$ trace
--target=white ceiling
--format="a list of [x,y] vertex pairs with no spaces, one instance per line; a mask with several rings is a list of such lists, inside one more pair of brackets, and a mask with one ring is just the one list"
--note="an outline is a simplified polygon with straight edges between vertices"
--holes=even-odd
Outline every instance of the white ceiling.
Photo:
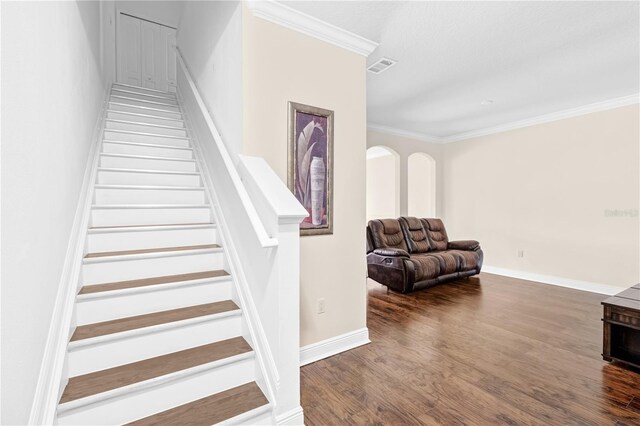
[[[368,73],[368,119],[369,123],[441,138],[510,123],[585,105],[640,93],[640,11],[638,2],[533,2],[513,1],[509,2],[313,1],[287,1],[288,6],[381,44],[368,59],[368,65],[385,56],[400,62],[379,75]],[[493,100],[491,105],[481,105],[482,100]]]

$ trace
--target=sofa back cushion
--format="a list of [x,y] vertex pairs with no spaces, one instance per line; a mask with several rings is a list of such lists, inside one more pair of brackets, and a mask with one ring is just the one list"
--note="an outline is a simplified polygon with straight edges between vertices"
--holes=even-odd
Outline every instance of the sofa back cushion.
[[408,250],[400,224],[399,220],[395,219],[379,219],[369,221],[369,227],[374,248],[395,248],[407,251]]
[[427,232],[431,246],[436,250],[447,250],[448,246],[448,238],[446,230],[444,225],[441,219],[433,218],[423,219],[427,226]]
[[401,217],[400,222],[405,238],[410,253],[427,253],[433,249],[429,240],[426,221],[413,217]]

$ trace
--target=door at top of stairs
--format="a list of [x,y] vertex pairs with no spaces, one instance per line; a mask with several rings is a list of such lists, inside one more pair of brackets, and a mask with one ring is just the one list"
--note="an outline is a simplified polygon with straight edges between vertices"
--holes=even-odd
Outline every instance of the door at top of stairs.
[[119,12],[116,27],[117,51],[117,82],[156,90],[176,92],[176,54],[175,50],[176,38],[176,29],[160,24]]

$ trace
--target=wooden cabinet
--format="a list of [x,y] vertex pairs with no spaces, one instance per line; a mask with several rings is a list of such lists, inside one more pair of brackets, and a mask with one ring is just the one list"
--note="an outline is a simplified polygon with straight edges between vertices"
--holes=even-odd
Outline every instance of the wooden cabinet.
[[640,283],[602,302],[604,308],[603,323],[603,359],[607,361],[617,361],[629,365],[640,368]]

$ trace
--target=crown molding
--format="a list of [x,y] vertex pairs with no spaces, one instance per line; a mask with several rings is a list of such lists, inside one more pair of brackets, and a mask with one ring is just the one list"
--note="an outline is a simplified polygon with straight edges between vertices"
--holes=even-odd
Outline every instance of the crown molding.
[[431,143],[435,143],[439,144],[443,143],[443,138],[438,137],[417,132],[409,131],[405,130],[382,125],[374,123],[367,123],[367,130],[375,131],[380,133],[402,137]]
[[442,138],[442,143],[449,143],[503,132],[569,118],[612,109],[616,108],[640,103],[640,94],[631,95],[568,109],[501,125],[452,135]]
[[355,34],[296,10],[290,7],[273,0],[253,0],[247,2],[247,6],[254,16],[264,19],[285,27],[299,32],[348,50],[366,57],[370,55],[377,47],[378,43]]
[[494,134],[564,119],[617,108],[640,103],[640,93],[585,105],[560,111],[505,124],[456,134],[444,137],[438,137],[421,133],[409,131],[368,122],[367,129],[386,134],[398,136],[426,142],[444,144]]

